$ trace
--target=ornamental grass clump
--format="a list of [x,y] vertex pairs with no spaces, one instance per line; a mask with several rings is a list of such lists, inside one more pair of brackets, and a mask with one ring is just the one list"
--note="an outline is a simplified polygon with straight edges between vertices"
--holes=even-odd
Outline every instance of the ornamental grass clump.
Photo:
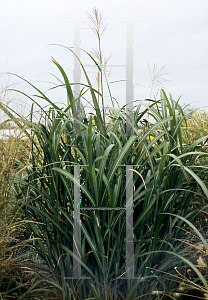
[[[192,221],[196,219],[202,209],[200,201],[195,201],[199,187],[203,190],[202,198],[208,198],[208,191],[200,177],[202,169],[193,171],[197,157],[204,153],[200,151],[203,147],[200,143],[207,137],[203,137],[188,145],[182,143],[181,124],[185,117],[179,103],[170,98],[161,89],[161,97],[144,110],[155,119],[155,123],[149,124],[144,130],[141,124],[143,112],[139,103],[134,113],[134,134],[128,138],[125,134],[125,114],[120,111],[113,119],[114,125],[113,130],[109,131],[110,124],[105,124],[96,100],[96,93],[86,75],[96,111],[85,124],[81,122],[83,131],[89,135],[73,136],[73,101],[75,101],[67,75],[57,61],[53,60],[63,76],[68,98],[68,107],[61,109],[50,101],[42,92],[35,88],[52,107],[47,111],[42,111],[42,119],[38,124],[22,118],[21,122],[29,127],[35,138],[31,138],[32,145],[30,149],[31,159],[26,169],[26,173],[13,188],[25,219],[29,220],[28,230],[36,240],[31,240],[31,249],[15,259],[29,257],[41,261],[45,265],[37,271],[41,277],[22,297],[38,291],[47,292],[52,287],[56,288],[55,295],[63,299],[87,299],[87,297],[95,299],[133,299],[138,296],[148,299],[154,299],[152,291],[162,291],[165,296],[178,290],[176,267],[184,277],[186,266],[192,267],[207,290],[207,283],[199,270],[182,253],[186,250],[183,241],[186,237],[184,232]],[[81,186],[82,204],[91,207],[125,207],[125,171],[123,165],[134,165],[134,215],[135,275],[139,279],[131,279],[127,286],[124,281],[119,279],[125,271],[125,210],[113,211],[89,210],[81,215],[81,255],[82,275],[91,279],[69,280],[64,277],[73,277],[73,197],[74,175],[73,165],[83,165],[81,172]],[[49,286],[36,290],[36,285],[46,281]],[[84,112],[81,120],[87,119]],[[75,156],[71,154],[74,146]],[[167,273],[172,280],[167,280]],[[4,110],[10,109],[3,106]]]
[[[27,233],[24,238],[30,248],[13,258],[13,262],[27,257],[34,262],[33,270],[26,270],[40,277],[18,299],[31,299],[50,292],[49,299],[112,299],[131,300],[141,299],[152,300],[162,294],[163,299],[175,299],[191,287],[200,286],[204,293],[208,290],[207,278],[194,263],[193,256],[188,256],[191,236],[186,233],[191,227],[208,250],[207,241],[193,223],[200,218],[204,222],[207,209],[208,190],[203,180],[208,171],[205,166],[196,167],[196,162],[199,156],[206,156],[203,142],[207,139],[208,135],[197,138],[188,144],[184,142],[182,134],[182,124],[187,120],[178,98],[177,102],[161,88],[159,99],[147,99],[143,102],[135,100],[132,120],[126,119],[125,108],[117,109],[115,114],[105,113],[105,108],[98,105],[98,95],[104,101],[103,88],[99,91],[93,88],[84,66],[80,63],[87,81],[77,98],[73,95],[71,83],[63,67],[53,57],[52,62],[60,71],[63,81],[62,86],[66,88],[67,104],[65,108],[61,108],[50,100],[43,92],[27,81],[39,94],[32,97],[18,91],[32,100],[41,109],[39,122],[33,122],[33,105],[31,111],[30,118],[15,115],[8,106],[0,104],[1,109],[11,115],[18,125],[25,128],[25,133],[30,140],[25,150],[30,154],[28,163],[21,178],[14,182],[13,189],[22,220],[27,220]],[[133,216],[134,240],[134,279],[125,279],[125,257],[126,253],[125,234],[126,210],[95,210],[101,207],[126,208],[126,165],[133,169],[133,190],[134,212]],[[76,165],[80,166],[81,207],[92,208],[80,212],[81,248],[80,257],[73,254],[73,229],[75,218],[74,213],[74,189],[80,185],[74,176]],[[88,118],[80,98],[89,90],[94,108],[94,112]],[[82,265],[82,276],[88,279],[69,279],[73,274],[73,258]],[[186,278],[188,268],[194,271],[195,278],[181,289],[180,283]],[[34,98],[41,98],[49,104],[49,109],[44,109]],[[102,76],[102,66],[87,52],[88,54]],[[127,135],[126,121],[133,127],[132,135]],[[80,132],[74,134],[75,123],[80,125]],[[150,116],[154,121],[143,122],[144,116]],[[75,110],[80,100],[80,112]],[[72,52],[70,48],[64,47]]]

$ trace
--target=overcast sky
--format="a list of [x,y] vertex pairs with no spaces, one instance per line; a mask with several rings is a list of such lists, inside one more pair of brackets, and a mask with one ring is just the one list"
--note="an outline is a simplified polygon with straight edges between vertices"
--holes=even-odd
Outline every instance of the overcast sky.
[[[12,72],[30,81],[44,92],[53,85],[46,82],[59,83],[49,72],[62,79],[57,67],[51,61],[52,56],[58,61],[68,74],[70,82],[73,82],[73,54],[60,46],[49,46],[53,44],[59,44],[69,47],[73,47],[73,22],[81,21],[81,48],[89,52],[92,48],[97,49],[98,43],[95,35],[90,28],[82,22],[89,22],[87,12],[93,15],[93,8],[96,7],[102,15],[107,27],[101,38],[101,42],[105,58],[112,54],[108,64],[125,65],[126,45],[125,26],[124,21],[134,21],[134,99],[144,99],[150,97],[150,79],[148,63],[152,72],[154,63],[159,71],[165,65],[164,73],[170,73],[163,76],[168,81],[164,83],[165,90],[176,100],[181,96],[180,104],[190,103],[192,107],[202,108],[208,105],[208,0],[147,0],[143,1],[119,0],[86,0],[49,0],[0,0],[0,73],[7,72]],[[126,102],[125,82],[111,84],[112,93],[122,107]],[[126,80],[125,66],[112,67],[108,81]],[[66,94],[63,87],[46,93],[52,101],[66,103]],[[28,85],[17,84],[15,87],[33,95],[34,91]],[[87,68],[94,86],[96,88],[95,73],[91,73],[92,69]],[[21,82],[16,76],[9,76],[9,84]],[[4,88],[8,81],[8,77],[0,77],[0,83]],[[91,63],[83,52],[80,57],[84,64]],[[105,104],[111,106],[110,98],[106,97]],[[81,82],[85,82],[83,72]]]

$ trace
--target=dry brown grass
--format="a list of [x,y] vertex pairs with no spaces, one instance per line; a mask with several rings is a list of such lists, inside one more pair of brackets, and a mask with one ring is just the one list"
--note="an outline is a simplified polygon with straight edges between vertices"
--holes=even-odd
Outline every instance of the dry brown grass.
[[[183,122],[184,129],[182,131],[182,135],[185,143],[189,144],[193,142],[198,138],[208,135],[208,114],[206,111],[198,110],[200,111],[195,111],[188,117],[186,121],[187,123],[187,128],[185,122]],[[203,142],[201,142],[201,145],[203,145]]]
[[[7,119],[4,114],[0,109],[0,128],[5,130],[0,130],[0,208],[0,299],[14,299],[15,293],[6,296],[4,293],[9,286],[9,289],[19,286],[23,282],[27,281],[24,276],[21,267],[26,265],[25,260],[19,261],[13,263],[11,259],[20,253],[25,245],[18,247],[13,247],[20,242],[24,232],[26,229],[25,222],[20,221],[18,217],[14,194],[12,189],[12,185],[15,181],[15,175],[18,171],[20,176],[21,171],[28,162],[28,161],[24,154],[20,151],[26,148],[23,146],[28,142],[20,131],[13,131],[11,127],[12,121],[11,119],[6,123],[2,123]],[[3,94],[0,99],[4,104],[8,104],[5,99],[7,95]],[[8,138],[8,131],[9,130],[10,135]],[[29,156],[29,152],[25,154]],[[18,161],[22,163],[21,166]]]

